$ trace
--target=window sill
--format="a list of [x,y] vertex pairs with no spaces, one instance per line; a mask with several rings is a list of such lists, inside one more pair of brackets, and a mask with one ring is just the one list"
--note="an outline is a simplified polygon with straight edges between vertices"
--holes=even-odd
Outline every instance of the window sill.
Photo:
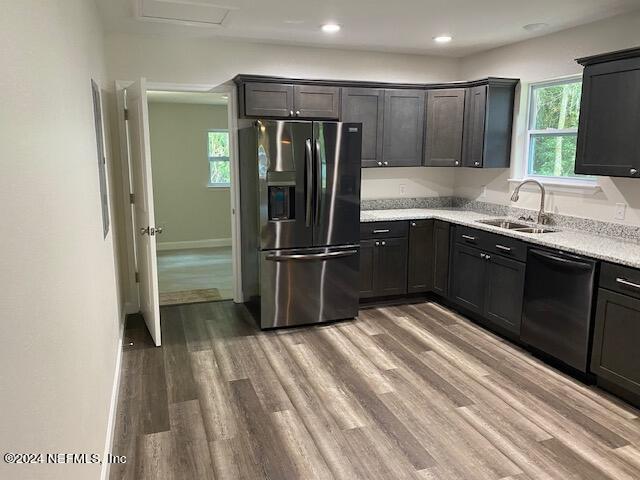
[[[547,191],[580,194],[593,195],[603,190],[597,182],[588,181],[573,179],[564,180],[558,179],[535,177],[527,177],[522,179],[511,178],[507,181],[510,183],[518,184],[527,179],[531,179],[539,181],[544,185]],[[535,189],[537,187],[530,185],[525,185],[522,189],[526,191]]]
[[230,189],[230,184],[209,184],[208,183],[207,188],[212,189]]

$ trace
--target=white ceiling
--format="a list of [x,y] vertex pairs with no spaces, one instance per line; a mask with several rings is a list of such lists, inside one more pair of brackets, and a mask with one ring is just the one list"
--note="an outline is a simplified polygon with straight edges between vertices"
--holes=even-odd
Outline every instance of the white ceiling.
[[[640,9],[640,0],[396,0],[390,1],[364,0],[98,0],[107,31],[133,33],[205,37],[216,37],[285,44],[443,55],[457,57],[557,31],[634,10]],[[318,27],[327,21],[342,24],[342,31],[332,35],[322,33]],[[436,45],[432,37],[446,33],[452,35],[455,39],[447,45]],[[534,23],[547,23],[548,27],[535,31],[526,31],[523,26]],[[189,19],[203,19],[203,23],[173,22],[168,16]],[[141,7],[155,16],[166,18],[140,19]]]
[[228,105],[228,99],[227,94],[203,92],[187,92],[165,91],[148,91],[147,94],[148,101],[152,103],[172,103],[191,104],[214,105]]

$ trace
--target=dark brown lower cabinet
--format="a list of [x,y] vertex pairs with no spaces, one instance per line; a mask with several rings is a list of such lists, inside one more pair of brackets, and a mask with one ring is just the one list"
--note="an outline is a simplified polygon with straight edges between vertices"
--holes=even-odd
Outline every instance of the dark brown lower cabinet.
[[526,264],[518,261],[491,254],[487,255],[486,288],[484,311],[484,317],[492,323],[519,335],[520,330],[523,301]]
[[408,293],[419,293],[428,292],[433,289],[434,277],[434,220],[416,220],[410,222],[409,233],[408,262],[408,268],[407,287]]
[[385,238],[378,240],[364,240],[360,241],[361,249],[360,253],[361,261],[361,275],[360,298],[368,298],[382,296],[401,295],[407,293],[407,238]]
[[452,274],[452,286],[451,299],[460,306],[480,315],[489,323],[516,334],[520,332],[526,264],[472,247],[456,243],[453,251]]
[[437,219],[434,223],[433,246],[434,250],[433,275],[433,292],[437,293],[443,296],[448,296],[450,254],[450,223],[443,221]]
[[600,288],[598,292],[598,300],[596,314],[591,369],[597,376],[627,391],[636,396],[640,396],[640,299],[630,296]]
[[361,240],[360,245],[360,298],[369,298],[375,296],[374,272],[376,269],[376,252],[375,245],[376,241],[372,240]]
[[456,244],[454,248],[454,257],[452,267],[452,286],[451,299],[461,306],[478,314],[482,313],[484,304],[485,294],[485,278],[487,265],[482,251],[478,249],[464,245]]

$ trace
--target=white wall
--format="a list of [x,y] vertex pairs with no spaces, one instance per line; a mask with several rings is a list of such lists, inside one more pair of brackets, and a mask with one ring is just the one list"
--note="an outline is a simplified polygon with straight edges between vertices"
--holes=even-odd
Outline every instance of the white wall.
[[[227,82],[239,73],[305,78],[360,80],[419,83],[456,80],[458,76],[458,60],[449,58],[318,48],[274,45],[204,39],[169,38],[157,36],[140,36],[125,34],[109,34],[106,39],[108,72],[112,80],[131,80],[142,76],[153,82],[160,82],[217,85]],[[446,170],[406,168],[386,169],[386,181],[380,181],[380,173],[370,169],[363,171],[362,193],[364,198],[384,198],[404,196],[450,195],[453,187],[453,176]],[[406,195],[400,195],[400,185],[406,185]]]
[[[92,77],[105,86],[105,74],[101,28],[93,2],[84,0],[24,0],[17,2],[2,2],[0,21],[0,51],[2,104],[0,108],[0,223],[3,234],[0,238],[0,355],[0,452],[78,452],[103,453],[119,335],[121,312],[116,277],[113,231],[103,240],[97,170],[96,143],[90,82]],[[99,465],[9,465],[0,461],[0,479],[83,479],[99,477]]]
[[[461,62],[461,79],[471,79],[489,75],[521,78],[522,85],[517,94],[511,171],[482,171],[461,169],[456,176],[455,191],[456,195],[509,205],[509,191],[514,185],[509,186],[506,179],[516,175],[516,166],[525,161],[526,106],[529,83],[564,76],[581,73],[582,69],[573,59],[580,57],[640,45],[640,12],[616,17],[546,36],[515,44],[465,58]],[[553,192],[550,196],[549,209],[558,213],[589,217],[613,222],[615,203],[629,204],[625,223],[640,224],[640,182],[636,179],[615,179],[602,176],[599,181],[603,191],[594,195]],[[540,194],[532,192],[523,195],[517,205],[537,209]],[[481,185],[487,185],[487,198],[479,198]]]
[[158,247],[176,247],[175,242],[200,242],[214,240],[231,242],[231,219],[230,188],[208,188],[207,131],[214,129],[226,129],[228,122],[227,105],[207,105],[151,102],[149,106],[149,119],[155,214],[156,225],[163,226],[163,233],[158,239]]

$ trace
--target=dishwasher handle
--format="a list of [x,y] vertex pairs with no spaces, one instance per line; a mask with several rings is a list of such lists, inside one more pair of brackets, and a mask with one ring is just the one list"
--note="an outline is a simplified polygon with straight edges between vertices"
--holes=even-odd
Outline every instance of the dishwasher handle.
[[593,264],[589,262],[576,260],[573,258],[566,257],[561,254],[556,254],[546,251],[534,249],[530,249],[529,253],[534,256],[539,258],[548,263],[567,268],[573,268],[581,270],[590,270],[593,268]]

